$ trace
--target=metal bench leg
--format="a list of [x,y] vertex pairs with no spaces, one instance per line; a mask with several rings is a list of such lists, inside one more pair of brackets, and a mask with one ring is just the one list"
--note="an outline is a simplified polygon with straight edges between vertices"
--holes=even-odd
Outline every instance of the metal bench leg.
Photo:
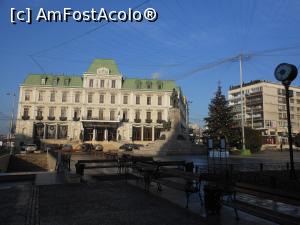
[[237,220],[239,220],[238,210],[235,208],[234,208],[236,219]]
[[186,208],[189,208],[189,199],[190,195],[187,191],[186,193]]
[[157,184],[157,191],[160,192],[162,191],[162,188],[160,183],[158,181]]
[[202,205],[203,205],[203,201],[201,191],[200,189],[198,195],[199,193],[199,196],[201,204]]

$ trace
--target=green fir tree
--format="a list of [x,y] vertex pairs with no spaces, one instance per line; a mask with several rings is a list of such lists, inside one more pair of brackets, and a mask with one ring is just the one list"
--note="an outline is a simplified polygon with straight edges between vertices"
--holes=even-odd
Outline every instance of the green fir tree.
[[228,103],[224,94],[222,94],[222,90],[220,85],[218,85],[218,87],[214,97],[209,105],[209,110],[208,115],[209,116],[204,119],[206,123],[206,127],[205,136],[215,139],[220,137],[224,137],[228,140],[230,138],[232,130],[233,124],[233,115],[232,110]]

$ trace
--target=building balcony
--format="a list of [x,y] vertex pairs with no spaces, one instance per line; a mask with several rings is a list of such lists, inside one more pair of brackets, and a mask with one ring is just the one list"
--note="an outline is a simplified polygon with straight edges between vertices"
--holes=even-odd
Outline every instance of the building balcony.
[[161,124],[165,121],[161,119],[157,119],[157,123]]
[[94,121],[99,120],[97,121],[101,120],[104,120],[104,118],[97,117],[93,117],[87,116],[89,117],[82,117],[82,120],[90,120]]
[[152,119],[146,119],[145,122],[148,123],[152,123]]
[[137,123],[141,123],[141,119],[134,119],[134,122]]
[[48,116],[48,120],[55,120],[55,117],[53,116]]
[[43,116],[36,116],[36,118],[35,116],[36,120],[43,120]]
[[80,117],[73,117],[73,121],[79,121],[80,119]]
[[121,122],[129,122],[129,119],[127,118],[122,118]]
[[23,115],[22,118],[24,120],[29,120],[31,118],[27,115]]
[[68,119],[66,118],[68,117],[62,116],[58,118],[62,121],[66,121]]

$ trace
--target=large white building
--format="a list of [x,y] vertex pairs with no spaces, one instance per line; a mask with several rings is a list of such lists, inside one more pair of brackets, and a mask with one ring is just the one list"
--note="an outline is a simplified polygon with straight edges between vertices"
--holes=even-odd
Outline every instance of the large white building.
[[[262,131],[263,141],[264,144],[276,144],[287,143],[287,117],[286,106],[285,91],[282,84],[259,80],[253,81],[243,84],[243,96],[244,116],[245,126],[251,127]],[[290,103],[290,107],[292,130],[293,135],[294,135],[300,132],[300,87],[291,86],[290,89],[291,94]],[[235,115],[234,117],[239,127],[241,124],[241,103],[240,86],[232,86],[228,92],[229,105],[232,106]]]
[[48,139],[79,140],[88,141],[92,140],[99,141],[109,140],[140,141],[154,141],[160,137],[162,130],[167,129],[170,125],[170,119],[169,110],[175,106],[180,113],[180,128],[186,129],[186,117],[187,113],[186,100],[182,93],[180,88],[176,86],[175,82],[170,80],[144,79],[140,79],[124,78],[120,73],[114,60],[106,59],[95,59],[83,76],[72,76],[41,74],[29,74],[20,86],[19,101],[16,128],[16,133],[20,140],[25,139],[33,140],[37,138],[45,141]]

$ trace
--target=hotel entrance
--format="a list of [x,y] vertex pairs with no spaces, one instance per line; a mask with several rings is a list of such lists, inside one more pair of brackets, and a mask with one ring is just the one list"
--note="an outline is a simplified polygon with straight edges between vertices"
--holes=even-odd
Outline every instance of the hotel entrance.
[[116,141],[117,137],[117,133],[118,123],[114,122],[83,122],[84,134],[84,141]]
[[140,127],[132,127],[132,140],[135,141],[141,141],[142,139],[142,128]]
[[144,127],[144,141],[152,141],[152,127]]

